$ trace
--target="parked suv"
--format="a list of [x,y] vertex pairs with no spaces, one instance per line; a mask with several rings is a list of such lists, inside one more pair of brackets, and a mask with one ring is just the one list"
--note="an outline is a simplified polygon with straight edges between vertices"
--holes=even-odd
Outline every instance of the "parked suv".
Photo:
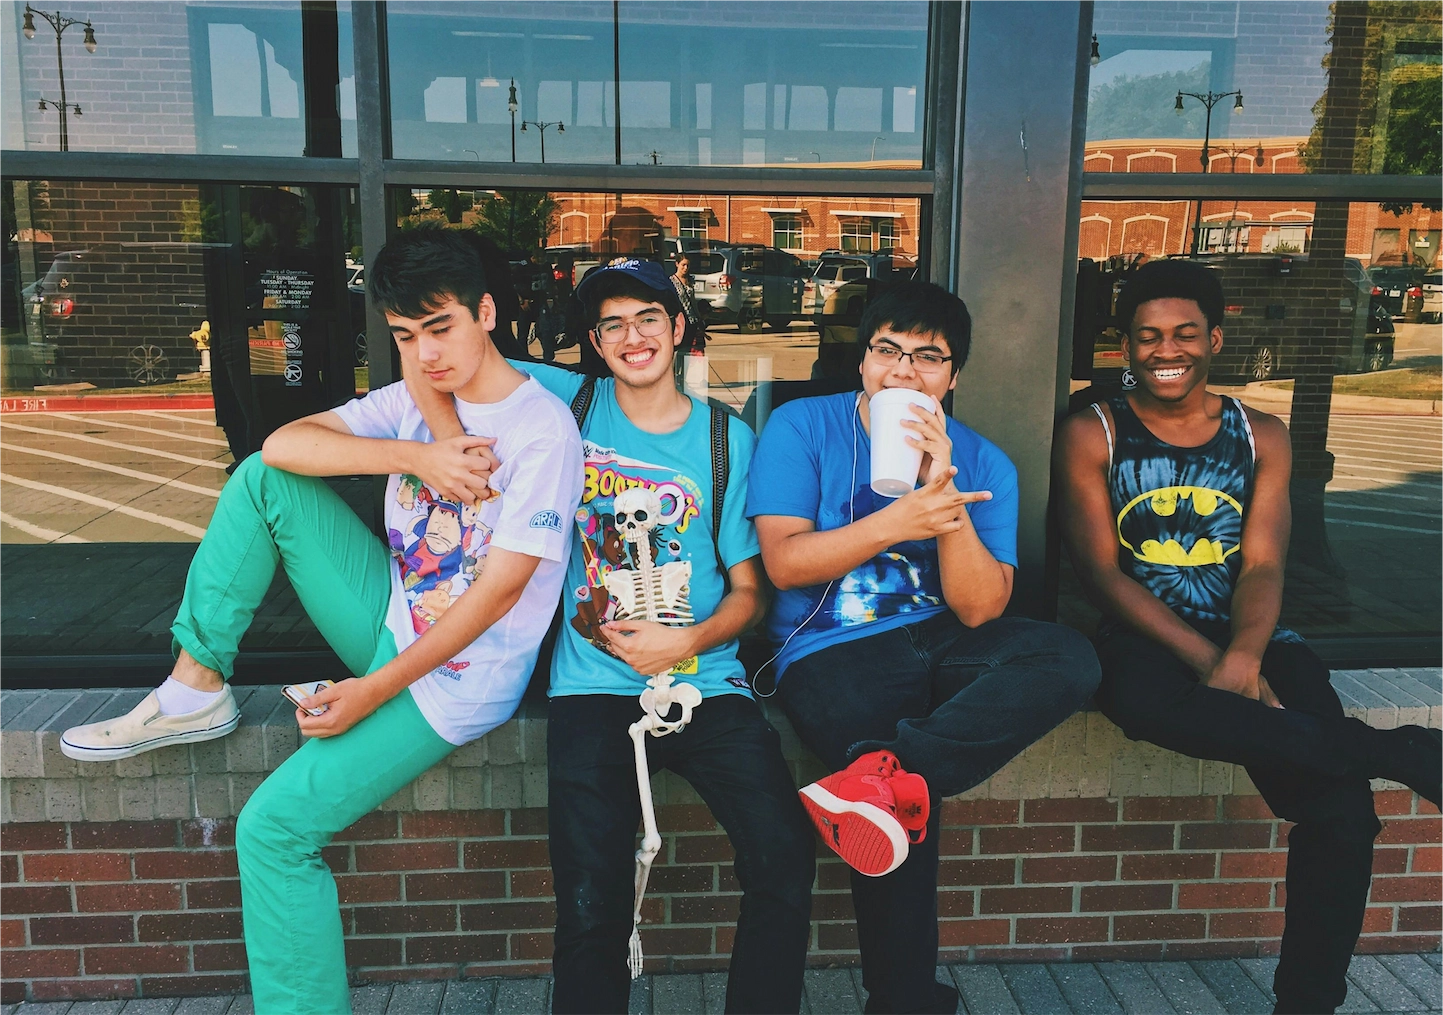
[[[1309,271],[1309,259],[1295,256],[1288,260],[1288,273],[1280,273],[1277,256],[1240,255],[1202,256],[1195,258],[1218,271],[1228,297],[1224,324],[1224,349],[1214,360],[1210,376],[1223,383],[1244,383],[1297,376],[1299,362],[1316,354],[1314,329],[1307,324],[1307,315],[1317,313],[1297,304],[1298,274]],[[1374,282],[1359,260],[1348,256],[1342,263],[1348,286],[1337,310],[1349,320],[1347,343],[1336,355],[1335,368],[1338,373],[1360,373],[1381,370],[1392,364],[1394,353],[1394,326],[1386,304],[1373,294]]]
[[687,251],[696,301],[706,306],[709,322],[737,323],[739,330],[757,332],[768,326],[779,330],[803,314],[802,292],[807,273],[805,263],[786,251],[766,246],[724,246],[712,244],[709,250]]
[[[1395,318],[1403,316],[1408,310],[1410,291],[1418,288],[1421,271],[1415,267],[1396,266],[1374,266],[1368,270],[1372,294],[1387,311],[1390,316]],[[1421,299],[1422,294],[1420,289],[1412,298]]]
[[810,316],[859,318],[866,301],[866,280],[870,278],[895,281],[915,277],[916,264],[913,259],[888,250],[872,253],[845,252],[833,250],[823,253],[803,291],[803,312]]
[[1443,271],[1435,270],[1425,275],[1422,279],[1420,285],[1422,293],[1421,319],[1428,323],[1436,324],[1443,323]]

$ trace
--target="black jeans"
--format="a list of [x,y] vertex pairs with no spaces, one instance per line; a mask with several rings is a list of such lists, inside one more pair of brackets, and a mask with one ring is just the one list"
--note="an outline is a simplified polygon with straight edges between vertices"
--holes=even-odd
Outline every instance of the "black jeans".
[[[1106,633],[1097,643],[1104,676],[1097,698],[1100,709],[1128,735],[1192,757],[1242,764],[1276,816],[1296,823],[1288,837],[1286,921],[1274,986],[1279,1012],[1331,1013],[1346,997],[1345,972],[1362,925],[1370,881],[1374,837],[1380,830],[1365,769],[1370,729],[1344,714],[1324,663],[1303,643],[1272,642],[1262,658],[1262,672],[1285,709],[1276,709],[1234,693],[1201,685],[1195,673],[1167,648],[1139,634],[1121,629]],[[1231,636],[1225,624],[1194,624],[1203,635],[1223,647]]]
[[823,649],[792,663],[781,680],[777,694],[803,742],[833,771],[871,750],[893,751],[904,769],[925,777],[934,801],[925,841],[910,847],[907,860],[893,873],[874,878],[852,872],[852,884],[868,1012],[954,1012],[956,990],[936,983],[938,847],[941,799],[982,783],[1015,756],[1084,705],[1098,683],[1098,662],[1088,640],[1070,628],[1019,618],[1001,618],[971,630],[949,611],[917,623]]
[[[815,866],[815,837],[781,752],[779,737],[752,699],[735,693],[704,699],[683,731],[659,738],[647,736],[647,757],[652,773],[667,767],[689,781],[727,832],[736,852],[735,871],[743,893],[730,965],[726,1011],[776,1013],[799,1011],[810,928],[811,892]],[[559,696],[550,700],[548,730],[550,856],[554,875],[557,915],[553,963],[555,1012],[627,1012],[630,988],[627,955],[634,901],[634,864],[640,809],[633,748],[627,728],[643,715],[635,697],[612,695]]]

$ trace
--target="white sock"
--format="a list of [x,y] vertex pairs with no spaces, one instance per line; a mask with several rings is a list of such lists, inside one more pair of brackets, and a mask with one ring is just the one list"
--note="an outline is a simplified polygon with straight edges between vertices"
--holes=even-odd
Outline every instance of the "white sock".
[[163,714],[174,715],[197,711],[211,705],[224,690],[213,692],[200,691],[178,681],[170,675],[156,690],[157,701]]

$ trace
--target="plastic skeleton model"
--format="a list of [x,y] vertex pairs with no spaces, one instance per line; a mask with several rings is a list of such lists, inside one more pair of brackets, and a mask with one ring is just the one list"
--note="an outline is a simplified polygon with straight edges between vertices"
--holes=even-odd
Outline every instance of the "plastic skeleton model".
[[[658,565],[652,558],[651,531],[659,524],[662,508],[660,497],[654,490],[631,488],[615,496],[613,510],[619,537],[632,545],[636,569],[613,569],[604,578],[605,587],[618,604],[618,618],[647,620],[671,626],[685,626],[694,622],[688,598],[691,563],[677,560]],[[654,813],[644,735],[659,737],[680,731],[691,719],[693,709],[702,702],[701,692],[691,684],[673,682],[669,670],[649,677],[639,700],[645,715],[628,729],[633,742],[644,832],[641,848],[636,853],[634,925],[629,947],[629,966],[633,979],[642,975],[643,963],[639,932],[642,901],[653,861],[662,846]],[[681,709],[679,718],[666,719],[675,704]]]

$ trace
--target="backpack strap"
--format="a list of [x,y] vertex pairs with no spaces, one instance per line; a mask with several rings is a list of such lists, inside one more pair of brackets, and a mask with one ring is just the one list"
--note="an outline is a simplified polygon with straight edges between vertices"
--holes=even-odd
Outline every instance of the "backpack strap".
[[596,380],[595,376],[588,376],[583,382],[569,405],[579,430],[582,428],[592,403],[595,394]]
[[729,456],[729,415],[721,406],[711,405],[711,450],[713,485],[712,498],[712,528],[714,548],[719,569],[724,582],[724,594],[730,591],[729,575],[721,555],[719,544],[721,533],[725,495],[729,480],[730,465]]

